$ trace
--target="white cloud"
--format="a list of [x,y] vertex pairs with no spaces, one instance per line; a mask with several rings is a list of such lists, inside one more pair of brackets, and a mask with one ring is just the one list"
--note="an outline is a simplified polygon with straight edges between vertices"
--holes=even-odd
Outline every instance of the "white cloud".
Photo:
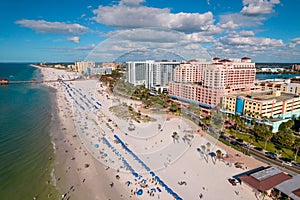
[[238,45],[257,46],[263,47],[264,46],[271,48],[274,47],[284,46],[284,44],[282,40],[278,40],[269,38],[265,38],[249,37],[245,37],[239,36],[241,37],[236,36],[234,37],[228,36],[227,36],[220,38],[220,42],[227,45],[234,45],[232,46]]
[[50,33],[69,34],[82,34],[87,32],[88,30],[88,28],[83,26],[79,24],[71,24],[60,22],[48,22],[44,20],[32,20],[22,19],[24,20],[19,20],[15,22],[15,23],[20,25],[24,27],[32,29],[40,33]]
[[[96,16],[93,19],[99,23],[104,24],[108,26],[112,26],[122,28],[140,28],[151,27],[172,29],[174,30],[186,32],[196,32],[203,31],[207,30],[209,26],[213,24],[214,21],[212,12],[207,12],[202,14],[196,13],[185,13],[181,12],[176,14],[170,13],[170,9],[166,8],[160,9],[162,8],[146,7],[139,4],[144,1],[138,0],[122,0],[118,5],[110,6],[100,6],[95,10],[93,11]],[[131,2],[130,6],[127,5]]]
[[166,43],[173,42],[173,43],[177,42],[183,38],[184,37],[184,33],[163,29],[138,28],[138,29],[119,30],[110,32],[107,34],[101,36],[112,38],[110,39],[127,40],[137,42],[145,42],[162,43]]
[[300,45],[300,38],[296,38],[292,39],[292,40],[289,45],[289,47],[294,48],[297,46],[295,45]]
[[280,3],[280,0],[243,0],[243,6],[244,6],[241,11],[242,14],[249,15],[256,15],[269,14],[275,11],[273,9],[275,5]]
[[84,52],[89,51],[89,52],[93,50],[96,46],[95,44],[92,44],[84,46],[70,47],[52,47],[44,48],[44,49],[57,51],[62,52]]
[[283,59],[279,52],[282,50],[289,51],[287,47],[282,40],[275,39],[263,37],[255,37],[253,31],[242,31],[240,32],[234,32],[228,35],[224,36],[220,38],[211,46],[209,48],[210,53],[219,57],[233,58],[234,57],[241,57],[245,56],[254,58],[254,59],[266,62],[271,62],[269,61],[277,62]]
[[229,21],[223,24],[219,24],[219,27],[223,29],[236,29],[240,27],[241,26],[235,23],[234,22],[233,20],[229,20]]
[[240,13],[230,13],[232,14],[228,14],[220,15],[220,24],[225,24],[231,21],[233,22],[231,23],[238,25],[236,26],[240,28],[243,27],[249,27],[254,28],[252,27],[258,26],[263,24],[262,22],[266,20],[266,18],[262,16],[257,16],[253,17],[246,15],[244,15]]
[[80,38],[77,36],[73,36],[75,37],[69,37],[66,39],[75,43],[79,43],[80,42]]
[[[101,61],[102,60],[114,60],[119,57],[129,52],[137,50],[146,49],[151,49],[151,51],[158,49],[163,50],[168,52],[172,52],[188,60],[193,58],[197,58],[201,59],[205,58],[208,59],[208,53],[201,47],[202,43],[206,43],[214,41],[214,38],[211,36],[205,36],[204,33],[193,33],[189,34],[177,31],[170,30],[166,29],[154,29],[140,28],[142,29],[118,30],[109,33],[103,36],[109,37],[105,41],[101,42],[89,55],[88,59]],[[109,53],[110,57],[107,57]]]
[[200,33],[194,33],[190,34],[186,34],[184,38],[184,41],[181,42],[188,43],[207,43],[212,42],[214,41],[214,37],[212,36],[208,36],[204,34]]
[[135,7],[133,6],[138,6],[142,3],[146,1],[144,0],[121,0],[120,3],[120,5],[132,6]]
[[240,33],[240,36],[247,37],[253,37],[255,35],[253,31],[240,31],[239,35]]

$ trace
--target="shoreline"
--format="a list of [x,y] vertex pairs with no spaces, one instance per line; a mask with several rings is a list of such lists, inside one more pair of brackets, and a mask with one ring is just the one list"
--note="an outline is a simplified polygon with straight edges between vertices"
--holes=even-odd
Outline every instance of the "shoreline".
[[[118,183],[115,177],[116,171],[111,169],[107,171],[105,166],[97,160],[86,150],[78,136],[74,137],[77,134],[74,122],[71,116],[72,114],[66,109],[70,105],[66,105],[63,93],[57,84],[46,83],[45,85],[55,90],[51,101],[53,105],[53,108],[51,112],[51,125],[50,136],[54,154],[54,171],[51,184],[55,186],[59,194],[60,199],[64,194],[64,199],[68,198],[77,200],[86,199],[121,199],[120,198],[129,199],[130,193],[124,189],[122,183]],[[36,67],[40,68],[43,79],[48,77],[49,75],[46,68]],[[116,183],[112,189],[108,183],[113,180]],[[85,168],[85,164],[89,164],[89,168]]]

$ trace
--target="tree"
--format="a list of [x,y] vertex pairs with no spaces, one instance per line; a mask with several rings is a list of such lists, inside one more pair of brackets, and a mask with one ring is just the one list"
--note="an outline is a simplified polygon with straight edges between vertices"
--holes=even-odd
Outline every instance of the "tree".
[[216,152],[218,160],[220,160],[222,156],[222,152],[219,148],[217,151],[216,149]]
[[207,150],[208,154],[210,151],[211,143],[209,142],[206,143]]
[[176,139],[177,142],[179,142],[179,136],[177,132],[173,132],[172,136],[174,144]]
[[256,123],[256,120],[254,119],[251,120],[251,124],[253,127]]
[[293,146],[296,150],[295,155],[294,161],[295,160],[296,162],[298,154],[298,153],[300,149],[300,137],[295,137],[294,143]]
[[206,146],[205,145],[201,145],[201,149],[205,160],[206,160],[207,163],[208,161],[208,159],[206,151]]
[[217,110],[212,110],[211,120],[210,124],[213,129],[222,130],[223,126],[226,116],[225,114]]
[[265,141],[264,149],[266,149],[267,144],[269,140],[273,137],[273,134],[270,129],[266,124],[263,124],[259,127],[261,128],[257,130],[258,132],[257,131],[258,136],[264,139]]
[[236,114],[235,113],[234,118],[236,130],[239,129],[239,128],[242,124],[243,123],[241,118],[240,115]]
[[276,138],[278,142],[284,145],[288,146],[292,146],[294,142],[295,136],[294,138],[293,131],[291,129],[287,129],[284,131],[280,131],[276,134]]
[[278,130],[280,131],[284,131],[288,129],[291,129],[294,124],[294,121],[293,120],[289,120],[289,121],[281,123]]
[[174,103],[171,103],[170,110],[172,112],[177,112],[179,107],[178,108],[178,104],[176,102],[172,102]]

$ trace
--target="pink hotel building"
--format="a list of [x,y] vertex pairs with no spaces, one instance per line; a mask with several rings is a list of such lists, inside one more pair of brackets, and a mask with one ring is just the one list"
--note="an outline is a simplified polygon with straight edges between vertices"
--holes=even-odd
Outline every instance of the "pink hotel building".
[[174,69],[174,81],[169,83],[168,91],[170,96],[176,99],[188,102],[192,102],[200,105],[203,115],[209,113],[210,108],[216,107],[221,101],[221,97],[230,93],[252,90],[255,88],[254,81],[256,72],[255,63],[252,63],[250,58],[244,57],[245,58],[231,60],[225,59],[213,58],[211,62],[207,62],[191,61],[186,63],[182,63]]

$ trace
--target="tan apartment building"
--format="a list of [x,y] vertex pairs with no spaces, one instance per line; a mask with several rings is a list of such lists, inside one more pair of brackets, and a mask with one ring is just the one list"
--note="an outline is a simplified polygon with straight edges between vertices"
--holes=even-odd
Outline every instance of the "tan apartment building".
[[230,112],[234,113],[238,113],[248,117],[257,118],[259,119],[264,118],[280,118],[284,119],[289,117],[293,114],[300,114],[300,96],[295,94],[280,92],[282,91],[268,91],[266,92],[260,92],[248,94],[241,93],[239,94],[230,94],[223,97],[222,104],[224,109]]

